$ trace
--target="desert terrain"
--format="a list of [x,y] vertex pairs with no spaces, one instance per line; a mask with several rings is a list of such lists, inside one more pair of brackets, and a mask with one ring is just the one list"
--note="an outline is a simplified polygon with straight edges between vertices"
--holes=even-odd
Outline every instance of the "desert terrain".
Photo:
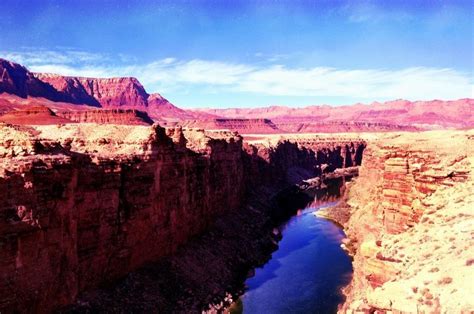
[[344,184],[344,197],[337,205],[316,213],[341,225],[346,235],[341,246],[353,257],[353,278],[342,290],[346,300],[338,307],[340,312],[416,313],[473,312],[474,257],[472,251],[474,232],[474,142],[474,98],[446,101],[397,101],[336,107],[314,106],[296,109],[277,107],[252,109],[198,110],[180,109],[158,94],[148,94],[138,80],[133,78],[81,78],[31,72],[18,64],[0,58],[0,312],[101,311],[113,310],[178,312],[225,311],[243,292],[243,284],[250,271],[269,260],[281,237],[275,227],[310,202],[304,192],[307,188],[324,189],[328,180],[359,175]]

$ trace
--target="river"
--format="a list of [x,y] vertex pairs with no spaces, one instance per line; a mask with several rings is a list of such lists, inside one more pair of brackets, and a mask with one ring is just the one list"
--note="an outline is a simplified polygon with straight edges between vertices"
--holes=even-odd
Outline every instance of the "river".
[[340,293],[340,288],[349,282],[352,274],[352,267],[350,258],[340,247],[344,234],[340,227],[329,221],[315,216],[314,212],[323,207],[334,205],[334,203],[318,203],[300,211],[281,227],[283,237],[279,244],[279,249],[272,254],[272,258],[262,267],[255,270],[255,275],[246,281],[246,291],[232,308],[231,313],[256,313],[260,314],[281,313],[336,313],[338,304],[344,300]]

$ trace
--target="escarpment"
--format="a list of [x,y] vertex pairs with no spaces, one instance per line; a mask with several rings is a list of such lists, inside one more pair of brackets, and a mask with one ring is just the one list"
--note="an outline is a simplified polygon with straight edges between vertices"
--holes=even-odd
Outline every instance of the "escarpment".
[[0,114],[17,109],[22,106],[35,104],[46,105],[51,109],[82,110],[81,107],[112,109],[133,109],[146,112],[152,120],[162,123],[179,123],[186,126],[210,129],[228,129],[242,133],[251,134],[318,132],[328,133],[343,132],[370,132],[407,131],[451,128],[464,129],[471,128],[474,124],[474,99],[469,98],[447,101],[436,100],[411,102],[406,100],[396,100],[383,103],[375,102],[367,105],[357,104],[346,106],[312,106],[295,108],[279,106],[256,108],[208,109],[187,110],[179,108],[158,93],[148,93],[138,79],[131,77],[98,78],[66,76],[47,73],[34,73],[19,64],[0,58]]
[[141,107],[146,108],[148,95],[144,88],[136,78],[129,77],[111,78],[104,78],[98,79],[94,78],[74,77],[70,77],[52,74],[35,73],[34,76],[40,80],[50,85],[62,96],[62,100],[78,104],[85,104],[98,107],[109,107],[113,106],[117,107],[126,106]]
[[146,112],[141,111],[134,109],[98,109],[96,110],[67,110],[57,111],[56,115],[67,119],[70,121],[81,123],[115,124],[136,125],[149,125],[153,124],[153,121]]
[[[332,139],[318,148],[305,148],[297,143],[289,141],[280,141],[271,146],[253,146],[243,142],[239,135],[225,131],[210,131],[152,126],[140,126],[80,124],[29,126],[15,126],[3,124],[1,128],[0,165],[0,234],[1,252],[0,309],[6,311],[27,310],[48,311],[73,302],[79,293],[117,279],[146,264],[173,253],[193,236],[203,233],[221,214],[237,212],[243,208],[254,189],[264,184],[285,185],[289,175],[305,178],[313,176],[323,163],[344,166],[337,157],[341,150]],[[356,139],[353,144],[354,151],[366,144]]]
[[[348,299],[340,309],[341,314],[348,311],[413,312],[472,312],[474,308],[471,297],[474,293],[473,285],[472,254],[474,219],[472,209],[474,205],[474,183],[472,175],[474,158],[473,143],[474,135],[472,131],[462,132],[420,132],[415,139],[409,134],[382,136],[371,142],[365,152],[359,176],[350,188],[347,198],[347,206],[339,206],[326,213],[344,225],[348,238],[343,244],[354,256],[354,274],[352,284],[344,290]],[[348,211],[345,215],[339,211]]]

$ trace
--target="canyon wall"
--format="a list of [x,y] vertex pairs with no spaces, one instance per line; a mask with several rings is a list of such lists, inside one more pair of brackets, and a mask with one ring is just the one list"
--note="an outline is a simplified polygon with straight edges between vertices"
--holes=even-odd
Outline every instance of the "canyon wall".
[[[321,165],[344,166],[341,149],[332,138],[311,148],[305,148],[297,142],[280,140],[271,145],[254,146],[248,143],[243,144],[241,135],[225,131],[210,131],[152,126],[140,126],[81,124],[69,124],[30,126],[19,126],[0,124],[0,241],[1,248],[0,277],[0,310],[5,311],[47,311],[74,301],[79,293],[116,279],[146,264],[173,253],[192,237],[202,233],[222,214],[240,211],[245,204],[248,194],[265,184],[276,188],[288,184],[287,176],[302,178],[313,177]],[[363,142],[353,141],[354,153]]]
[[[366,150],[359,176],[350,188],[347,197],[347,206],[340,206],[332,209],[326,214],[344,225],[347,237],[343,244],[354,256],[354,274],[352,284],[344,290],[348,299],[340,309],[341,313],[357,311],[373,312],[434,313],[448,313],[473,312],[474,305],[470,296],[474,295],[473,276],[474,258],[471,250],[474,243],[474,181],[472,176],[474,161],[474,131],[458,132],[442,131],[411,134],[380,135],[371,141]],[[349,211],[345,216],[341,211]]]
[[243,202],[243,170],[240,137],[230,135],[216,139],[203,136],[200,143],[202,148],[198,154],[186,147],[186,141],[180,129],[164,129],[160,127],[116,127],[67,125],[32,128],[2,127],[0,197],[0,234],[1,252],[0,309],[25,311],[34,309],[44,311],[73,301],[78,292],[108,280],[121,276],[143,264],[173,252],[191,236],[203,231],[213,220],[216,215],[227,210],[236,210]]
[[83,123],[113,124],[138,125],[149,125],[153,124],[153,120],[145,112],[134,109],[103,109],[101,110],[64,110],[55,112],[56,115],[74,122]]

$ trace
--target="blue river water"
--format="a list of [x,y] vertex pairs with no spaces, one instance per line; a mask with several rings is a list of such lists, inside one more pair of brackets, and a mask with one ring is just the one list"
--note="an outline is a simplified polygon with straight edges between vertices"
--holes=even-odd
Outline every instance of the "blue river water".
[[350,257],[341,249],[340,244],[344,234],[340,227],[329,221],[315,216],[313,212],[325,206],[334,205],[332,203],[310,207],[301,211],[281,227],[283,237],[279,244],[279,249],[273,253],[272,258],[261,268],[255,269],[255,275],[246,281],[247,290],[240,299],[235,312],[266,314],[277,313],[336,313],[338,304],[344,301],[340,293],[340,288],[349,282],[352,274],[352,267]]

